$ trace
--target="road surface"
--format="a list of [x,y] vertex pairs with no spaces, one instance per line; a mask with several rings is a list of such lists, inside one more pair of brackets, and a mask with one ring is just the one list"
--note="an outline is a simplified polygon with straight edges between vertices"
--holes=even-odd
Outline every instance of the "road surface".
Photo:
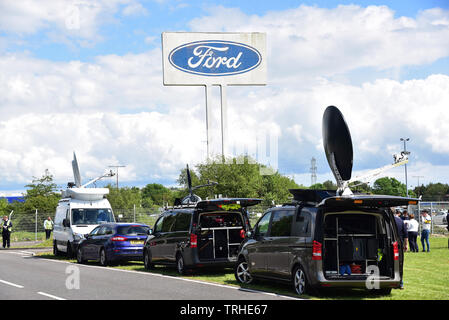
[[290,300],[294,298],[274,294],[188,279],[145,272],[122,270],[114,268],[91,265],[82,265],[65,261],[35,257],[32,250],[19,250],[9,249],[0,251],[0,300],[36,300],[45,299],[68,300],[203,300]]

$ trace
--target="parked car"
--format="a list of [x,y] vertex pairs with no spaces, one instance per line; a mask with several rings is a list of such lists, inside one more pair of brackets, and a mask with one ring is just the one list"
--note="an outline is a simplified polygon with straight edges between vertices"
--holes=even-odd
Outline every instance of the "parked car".
[[150,269],[155,265],[176,265],[178,273],[184,274],[187,268],[193,268],[205,266],[226,266],[233,267],[237,260],[237,255],[239,247],[250,227],[247,210],[246,208],[260,203],[262,199],[232,198],[199,201],[192,205],[183,205],[165,210],[158,219],[145,242],[143,253],[145,268]]
[[[238,282],[246,284],[256,279],[275,280],[290,282],[297,294],[301,295],[314,289],[328,287],[366,288],[372,270],[377,272],[376,292],[390,293],[392,288],[398,288],[401,282],[403,266],[403,253],[394,218],[389,207],[417,203],[413,199],[389,196],[358,195],[348,196],[335,196],[335,192],[312,190],[291,190],[296,201],[279,207],[269,208],[256,224],[253,232],[248,233],[246,240],[242,243],[235,268],[235,277]],[[341,274],[342,269],[347,271]]]
[[149,225],[133,223],[107,223],[99,226],[94,229],[81,240],[78,246],[77,253],[77,263],[83,263],[89,260],[98,260],[102,266],[106,266],[114,262],[128,260],[142,260],[143,245],[150,229]]
[[448,212],[446,211],[440,211],[434,214],[433,220],[435,225],[441,225],[446,226],[447,224],[447,216]]

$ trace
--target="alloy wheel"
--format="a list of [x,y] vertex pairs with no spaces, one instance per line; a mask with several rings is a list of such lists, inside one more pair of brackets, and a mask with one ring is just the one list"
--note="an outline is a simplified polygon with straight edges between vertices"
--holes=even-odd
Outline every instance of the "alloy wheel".
[[253,279],[250,274],[248,269],[248,265],[246,261],[241,261],[238,265],[236,269],[236,277],[238,281],[242,283],[247,284],[251,283]]

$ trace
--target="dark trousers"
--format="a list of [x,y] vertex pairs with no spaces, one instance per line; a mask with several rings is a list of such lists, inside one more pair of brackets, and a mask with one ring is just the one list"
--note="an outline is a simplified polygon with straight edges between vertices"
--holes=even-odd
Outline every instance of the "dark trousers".
[[12,233],[8,232],[2,232],[3,244],[3,248],[10,247],[10,234]]
[[416,243],[417,239],[418,232],[408,232],[408,236],[409,244],[411,252],[419,252],[419,248],[417,242]]
[[50,238],[51,232],[53,230],[49,229],[47,229],[45,230],[46,236],[46,240],[48,240]]
[[425,248],[425,244],[427,244],[427,253],[428,252],[430,251],[430,247],[429,238],[430,230],[422,230],[421,236],[422,248],[423,246],[423,251],[426,251]]

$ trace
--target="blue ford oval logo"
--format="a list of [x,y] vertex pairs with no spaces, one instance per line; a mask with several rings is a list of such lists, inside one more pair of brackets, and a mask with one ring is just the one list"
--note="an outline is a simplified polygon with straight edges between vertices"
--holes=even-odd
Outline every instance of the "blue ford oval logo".
[[262,59],[261,55],[258,50],[245,44],[228,41],[210,40],[208,41],[202,41],[187,43],[176,48],[171,51],[168,58],[170,63],[176,68],[184,72],[207,76],[226,76],[239,74],[247,72],[259,66]]

